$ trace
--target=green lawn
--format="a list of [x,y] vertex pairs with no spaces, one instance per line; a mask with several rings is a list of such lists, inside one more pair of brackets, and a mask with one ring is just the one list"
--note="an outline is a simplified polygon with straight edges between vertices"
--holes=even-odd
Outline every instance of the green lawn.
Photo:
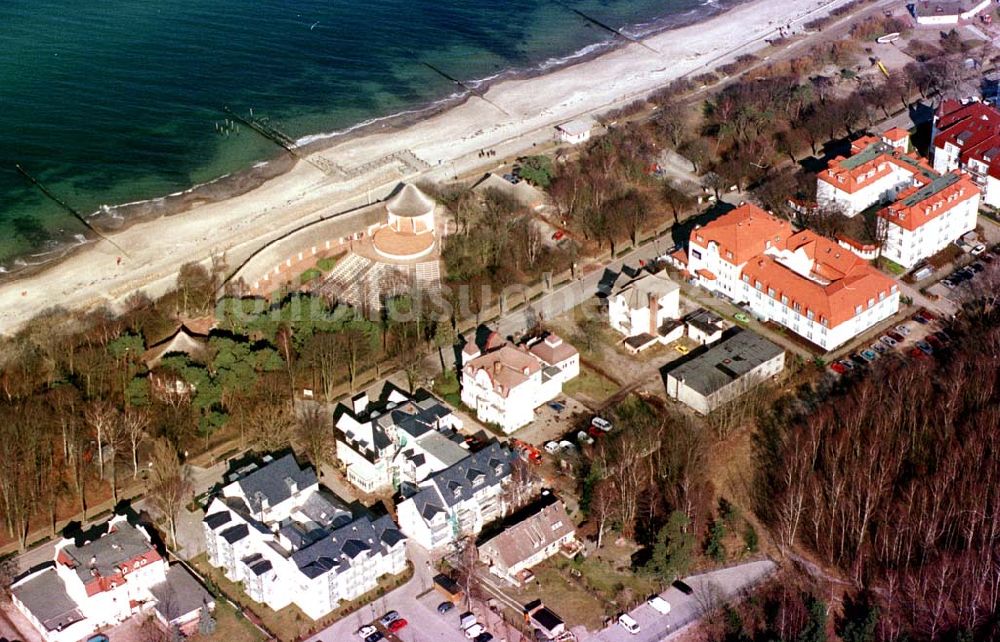
[[228,641],[233,640],[249,641],[250,642],[263,641],[267,639],[255,626],[223,600],[217,600],[213,616],[216,621],[216,629],[212,635],[205,636],[196,632],[190,639],[195,641],[210,640]]
[[575,378],[564,384],[563,391],[567,395],[575,397],[584,397],[597,404],[601,404],[621,388],[618,384],[586,366],[581,365],[580,374]]

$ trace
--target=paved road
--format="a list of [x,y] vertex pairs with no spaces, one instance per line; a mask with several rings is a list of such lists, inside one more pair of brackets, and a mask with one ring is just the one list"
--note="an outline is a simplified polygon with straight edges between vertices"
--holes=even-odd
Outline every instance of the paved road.
[[637,621],[641,629],[639,634],[632,635],[615,623],[580,642],[662,642],[670,639],[700,618],[705,609],[736,597],[744,590],[757,584],[777,569],[774,561],[766,560],[741,565],[686,578],[685,582],[694,589],[693,595],[687,596],[672,587],[659,595],[671,604],[671,612],[667,615],[661,615],[644,603],[629,613]]
[[432,578],[435,573],[427,551],[409,541],[407,547],[408,556],[414,567],[414,574],[410,581],[382,597],[341,619],[308,640],[308,642],[346,642],[360,639],[355,632],[362,626],[370,623],[389,610],[397,610],[410,624],[396,635],[403,642],[468,642],[458,628],[458,608],[443,617],[434,610],[443,599],[432,587]]

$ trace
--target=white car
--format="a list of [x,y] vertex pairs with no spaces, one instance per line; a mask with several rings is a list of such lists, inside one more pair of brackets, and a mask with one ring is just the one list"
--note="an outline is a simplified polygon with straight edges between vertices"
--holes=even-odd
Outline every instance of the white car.
[[589,445],[594,445],[594,439],[584,431],[579,431],[576,436],[578,443]]
[[638,634],[641,630],[637,621],[627,614],[621,614],[617,621],[620,626],[633,635]]
[[609,432],[614,426],[607,420],[600,417],[594,417],[592,420],[591,425],[605,432]]
[[911,332],[910,328],[906,324],[901,324],[896,326],[896,330],[903,336],[908,336]]
[[367,625],[360,628],[357,632],[358,637],[366,638],[371,635],[377,631],[376,627],[373,625]]
[[465,634],[468,639],[474,639],[486,631],[482,624],[477,623],[465,629]]
[[976,244],[970,251],[971,255],[977,256],[981,254],[986,250],[985,245],[981,244]]
[[558,443],[559,448],[564,452],[571,454],[578,452],[576,446],[571,442],[567,440],[563,440]]
[[658,595],[650,598],[647,602],[649,606],[662,615],[666,615],[670,613],[671,607],[670,603]]
[[560,445],[555,441],[549,441],[544,445],[544,449],[549,455],[554,455],[560,451]]

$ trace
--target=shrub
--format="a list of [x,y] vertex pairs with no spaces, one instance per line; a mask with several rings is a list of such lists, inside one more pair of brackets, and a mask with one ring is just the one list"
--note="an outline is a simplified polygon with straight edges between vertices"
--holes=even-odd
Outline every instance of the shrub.
[[335,258],[331,257],[325,257],[318,260],[315,266],[320,270],[324,272],[328,272],[333,269],[337,262]]
[[307,270],[303,272],[300,276],[300,284],[304,285],[322,276],[322,272],[318,268],[314,267]]

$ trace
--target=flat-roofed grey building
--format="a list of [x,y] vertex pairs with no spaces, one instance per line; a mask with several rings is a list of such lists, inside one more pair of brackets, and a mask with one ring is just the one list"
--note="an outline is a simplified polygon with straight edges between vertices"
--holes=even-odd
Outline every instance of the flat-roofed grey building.
[[669,396],[682,402],[702,414],[708,414],[717,407],[736,398],[764,381],[777,375],[783,370],[785,361],[784,349],[752,331],[743,330],[716,345],[704,353],[670,370],[666,377],[666,391]]

